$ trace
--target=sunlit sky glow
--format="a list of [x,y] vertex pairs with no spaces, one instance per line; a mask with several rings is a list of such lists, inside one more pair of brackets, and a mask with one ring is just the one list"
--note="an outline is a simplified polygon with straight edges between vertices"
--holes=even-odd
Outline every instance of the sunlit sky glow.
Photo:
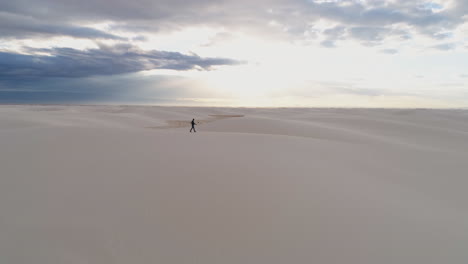
[[22,0],[10,1],[0,0],[0,103],[99,103],[177,105],[343,107],[468,107],[468,2],[463,0],[406,1],[402,0],[307,0],[261,0],[257,1],[235,0],[145,0],[123,1],[97,0]]

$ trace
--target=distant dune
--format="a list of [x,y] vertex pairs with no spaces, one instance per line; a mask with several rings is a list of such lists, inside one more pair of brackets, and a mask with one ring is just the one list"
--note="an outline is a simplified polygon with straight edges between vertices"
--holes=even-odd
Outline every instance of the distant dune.
[[[11,264],[92,264],[146,264],[150,263],[255,264],[315,263],[320,264],[415,264],[468,263],[468,110],[343,109],[150,107],[136,106],[64,106],[2,105],[0,112],[0,263]],[[189,133],[192,117],[198,122],[197,133]]]

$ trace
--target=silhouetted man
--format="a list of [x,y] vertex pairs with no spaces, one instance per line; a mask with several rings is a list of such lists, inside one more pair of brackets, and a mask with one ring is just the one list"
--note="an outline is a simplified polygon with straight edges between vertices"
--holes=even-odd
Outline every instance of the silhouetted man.
[[195,132],[196,132],[195,127],[195,122],[193,118],[191,122],[192,127],[190,131],[191,134],[192,130]]

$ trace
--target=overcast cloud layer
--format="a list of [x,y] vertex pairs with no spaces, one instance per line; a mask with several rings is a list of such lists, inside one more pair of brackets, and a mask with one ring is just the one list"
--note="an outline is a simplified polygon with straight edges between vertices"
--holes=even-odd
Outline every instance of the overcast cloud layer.
[[342,30],[336,31],[332,37],[341,37],[344,33],[347,37],[371,41],[384,39],[383,33],[396,35],[409,39],[413,33],[423,33],[438,39],[450,36],[450,31],[465,22],[468,6],[468,2],[461,0],[431,2],[419,0],[375,0],[371,1],[357,0],[328,1],[280,0],[238,1],[228,0],[217,1],[211,0],[146,0],[124,1],[90,0],[75,1],[69,0],[16,0],[0,2],[0,19],[2,26],[1,32],[3,36],[20,37],[26,33],[67,35],[78,37],[101,38],[120,38],[110,33],[93,30],[81,25],[88,23],[102,22],[104,21],[113,23],[121,29],[148,31],[169,30],[190,25],[218,25],[228,27],[265,29],[272,20],[281,25],[282,31],[303,36],[314,31],[314,22],[322,18],[339,24]]
[[[468,46],[467,36],[468,0],[416,0],[412,1],[402,0],[237,0],[137,0],[130,1],[88,0],[18,0],[12,1],[0,0],[0,89],[19,89],[24,80],[33,78],[51,81],[55,78],[86,78],[92,76],[112,76],[156,69],[169,69],[181,72],[192,70],[209,70],[219,67],[229,67],[249,62],[242,59],[225,55],[204,57],[193,53],[176,52],[170,48],[166,50],[141,49],[138,43],[144,43],[152,36],[180,31],[188,27],[200,27],[223,28],[223,35],[239,32],[272,41],[294,41],[326,49],[339,49],[342,42],[353,42],[364,47],[377,47],[380,53],[393,56],[399,53],[402,46],[422,38],[427,40],[424,45],[415,45],[417,49],[429,49],[441,52],[448,52],[458,49],[466,50]],[[94,43],[93,47],[81,49],[70,47],[58,40],[52,47],[32,47],[32,42],[64,37]],[[207,44],[214,39],[206,39]]]

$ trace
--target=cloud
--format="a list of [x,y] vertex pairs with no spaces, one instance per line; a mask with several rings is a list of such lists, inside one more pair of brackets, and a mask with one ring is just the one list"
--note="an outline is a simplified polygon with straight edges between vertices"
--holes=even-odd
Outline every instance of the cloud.
[[30,38],[34,36],[69,36],[77,38],[102,39],[124,40],[126,39],[109,33],[87,27],[77,26],[60,23],[61,24],[53,24],[29,17],[0,12],[0,39],[8,37],[19,38]]
[[446,51],[455,49],[457,47],[457,43],[444,43],[440,44],[432,46],[433,49],[441,50],[442,51]]
[[[255,1],[237,0],[153,0],[113,1],[110,6],[108,0],[38,0],[34,1],[24,0],[0,2],[0,10],[39,21],[49,25],[76,25],[85,22],[109,21],[114,26],[110,28],[133,32],[155,32],[163,30],[177,30],[186,26],[207,25],[224,27],[228,30],[255,31],[264,34],[279,34],[286,33],[297,38],[304,38],[312,25],[320,20],[325,20],[338,25],[337,27],[351,32],[347,37],[366,42],[373,38],[372,42],[379,41],[387,37],[398,33],[395,29],[401,27],[410,28],[412,32],[439,38],[449,35],[451,31],[466,21],[463,17],[468,11],[468,6],[464,0],[454,0],[454,5],[445,4],[445,6],[427,1],[414,1],[392,0],[369,1],[347,0],[343,1],[293,0],[259,0]],[[281,27],[268,27],[269,21],[276,21]],[[41,27],[28,30],[33,32],[48,31]],[[68,30],[54,30],[58,34],[68,33]],[[329,42],[334,41],[333,36],[328,36]],[[15,27],[19,35],[21,30]],[[27,22],[29,28],[33,23]],[[12,28],[10,35],[15,34]]]
[[343,36],[346,32],[346,28],[343,26],[334,26],[336,27],[329,28],[323,31],[323,34],[326,36],[335,38],[339,38]]
[[336,44],[334,40],[331,39],[327,39],[323,41],[322,40],[321,44],[323,47],[330,48],[335,48],[336,46]]
[[345,39],[346,32],[346,28],[343,26],[336,26],[331,28],[325,29],[322,33],[326,38],[325,40],[321,42],[321,45],[325,47],[330,48],[336,47],[336,41]]
[[0,52],[0,79],[13,78],[18,79],[22,78],[43,77],[84,77],[98,75],[111,75],[136,72],[157,69],[169,69],[182,71],[194,69],[209,70],[212,66],[240,64],[240,62],[234,60],[222,58],[203,58],[195,54],[187,55],[176,52],[158,51],[144,51],[130,45],[120,44],[121,45],[109,46],[101,45],[99,49],[92,49],[83,51],[70,48],[34,49],[29,49],[30,53],[37,52],[50,54],[49,56],[43,55],[29,55],[14,53]]
[[318,14],[322,17],[336,21],[341,22],[346,25],[382,27],[404,23],[405,24],[423,28],[437,25],[441,26],[452,27],[462,22],[461,18],[453,14],[452,10],[446,11],[436,12],[431,9],[421,5],[419,1],[343,1],[327,2],[309,1],[308,10],[311,13]]
[[449,32],[438,32],[440,33],[435,33],[433,36],[434,39],[441,40],[447,39],[453,37],[453,33]]
[[398,50],[396,49],[385,49],[381,50],[382,53],[387,54],[394,55],[392,54],[397,54],[398,52]]
[[350,29],[350,35],[354,38],[356,39],[365,41],[367,43],[377,43],[383,40],[388,32],[389,32],[389,30],[385,28],[371,27],[354,27]]

